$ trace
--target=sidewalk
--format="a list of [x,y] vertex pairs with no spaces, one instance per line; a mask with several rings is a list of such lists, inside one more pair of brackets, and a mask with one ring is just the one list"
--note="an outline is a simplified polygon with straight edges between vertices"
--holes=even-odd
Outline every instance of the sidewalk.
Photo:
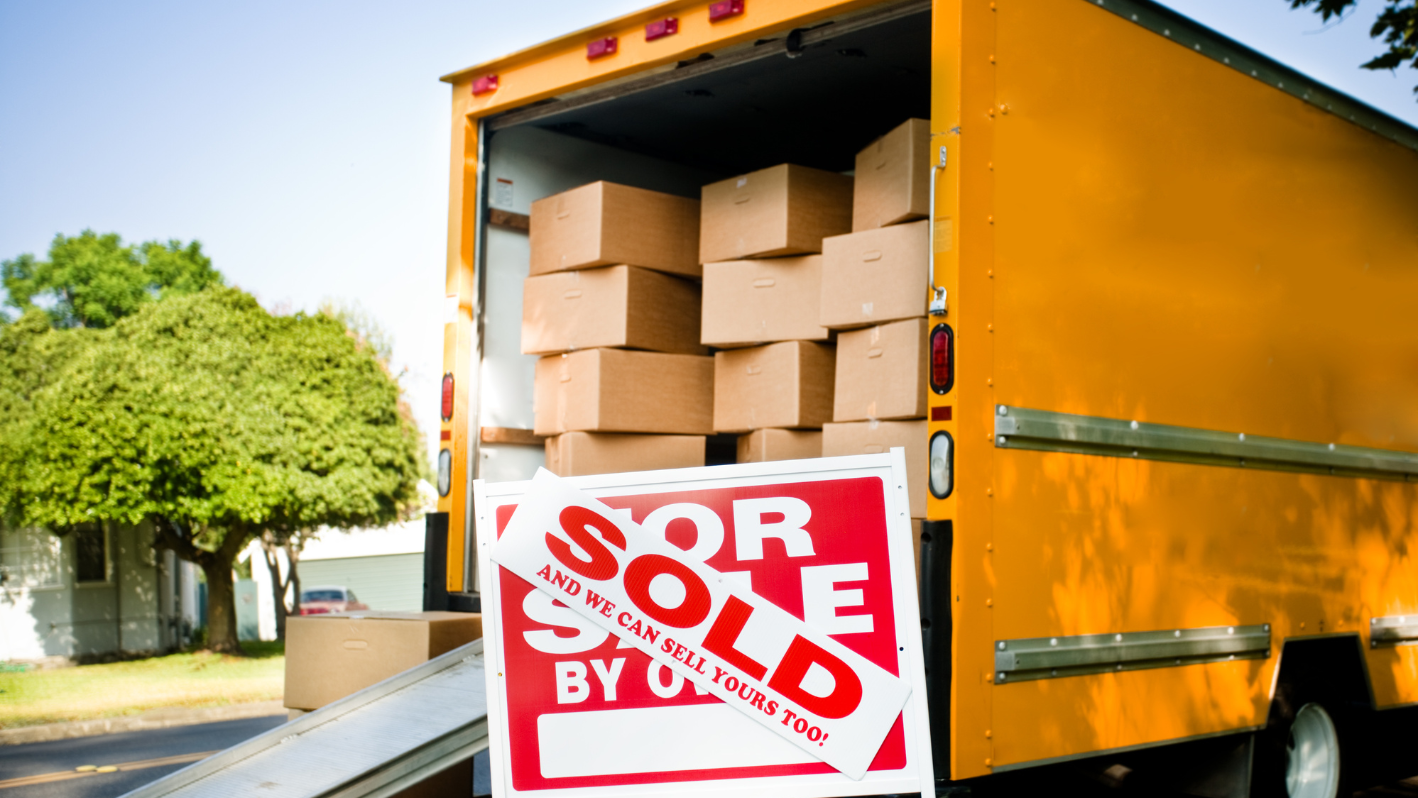
[[158,709],[131,716],[31,726],[5,730],[0,729],[0,745],[11,745],[101,735],[111,733],[157,729],[222,721],[288,714],[280,700],[268,701],[203,708],[168,708]]

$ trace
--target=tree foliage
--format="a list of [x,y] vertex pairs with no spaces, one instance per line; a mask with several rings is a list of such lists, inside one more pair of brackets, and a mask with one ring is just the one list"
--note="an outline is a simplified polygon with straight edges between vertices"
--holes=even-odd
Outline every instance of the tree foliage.
[[38,260],[31,253],[0,263],[0,278],[7,294],[5,305],[22,313],[43,306],[54,326],[62,328],[107,328],[151,302],[165,297],[186,295],[223,282],[196,240],[185,245],[176,240],[147,242],[136,246],[125,246],[117,234],[99,235],[88,229],[76,237],[56,236],[50,247],[47,260]]
[[[1370,38],[1382,38],[1389,50],[1361,65],[1364,69],[1377,70],[1395,70],[1406,63],[1418,70],[1418,3],[1413,0],[1387,0],[1387,4],[1370,28]],[[1313,7],[1314,12],[1321,16],[1322,21],[1327,22],[1332,18],[1341,18],[1346,10],[1358,4],[1358,0],[1290,0],[1291,8]],[[1418,95],[1418,86],[1413,91]]]
[[60,331],[52,329],[47,314],[38,309],[31,309],[12,324],[0,326],[0,522],[17,520],[16,504],[18,487],[24,472],[24,453],[29,444],[28,438],[36,400],[43,391],[60,380],[67,367],[91,340],[91,332],[83,330]]
[[97,521],[133,524],[151,520],[165,545],[204,569],[209,582],[211,646],[222,651],[236,648],[230,568],[247,541],[265,529],[284,533],[321,526],[352,527],[385,525],[415,511],[422,449],[413,422],[399,407],[399,386],[368,348],[360,346],[340,322],[323,314],[274,317],[240,290],[217,287],[151,304],[99,334],[72,361],[63,379],[41,390],[33,404],[23,471],[10,501],[23,523],[62,529]]

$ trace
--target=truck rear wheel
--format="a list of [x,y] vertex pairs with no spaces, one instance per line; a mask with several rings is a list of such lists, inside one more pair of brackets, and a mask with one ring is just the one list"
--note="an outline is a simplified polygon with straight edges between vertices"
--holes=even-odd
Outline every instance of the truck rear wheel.
[[1339,793],[1341,761],[1340,738],[1334,721],[1320,703],[1305,703],[1297,712],[1289,727],[1285,751],[1285,790],[1289,798],[1335,798]]

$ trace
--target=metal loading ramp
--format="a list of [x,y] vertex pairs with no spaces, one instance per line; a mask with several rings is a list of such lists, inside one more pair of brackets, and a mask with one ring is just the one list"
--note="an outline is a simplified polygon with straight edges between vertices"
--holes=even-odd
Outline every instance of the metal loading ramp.
[[162,796],[217,798],[258,795],[268,798],[315,798],[323,796],[384,798],[421,781],[488,747],[487,704],[482,641],[477,640],[124,795],[124,798],[155,798]]

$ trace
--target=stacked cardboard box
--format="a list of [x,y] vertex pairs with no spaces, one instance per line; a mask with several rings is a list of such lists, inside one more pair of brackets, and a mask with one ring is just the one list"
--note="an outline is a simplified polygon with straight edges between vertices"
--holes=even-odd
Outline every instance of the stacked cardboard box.
[[699,201],[601,181],[533,202],[530,219],[530,276],[524,284],[522,352],[539,355],[534,386],[534,432],[546,436],[547,468],[564,476],[704,465],[706,435],[712,432],[714,362],[699,342],[701,291],[694,279],[700,276]]
[[927,307],[928,223],[929,141],[929,122],[913,118],[891,131],[857,155],[851,233],[827,238],[823,245],[820,326],[838,331],[833,420],[823,428],[823,456],[835,456],[881,452],[900,445],[906,449],[912,518],[925,517],[927,466]]
[[781,165],[705,186],[702,193],[700,255],[703,266],[703,305],[700,343],[715,348],[713,427],[717,433],[739,433],[738,462],[750,462],[818,457],[822,452],[821,426],[832,419],[832,395],[836,359],[831,332],[820,324],[824,240],[851,230],[852,177],[794,165]]

